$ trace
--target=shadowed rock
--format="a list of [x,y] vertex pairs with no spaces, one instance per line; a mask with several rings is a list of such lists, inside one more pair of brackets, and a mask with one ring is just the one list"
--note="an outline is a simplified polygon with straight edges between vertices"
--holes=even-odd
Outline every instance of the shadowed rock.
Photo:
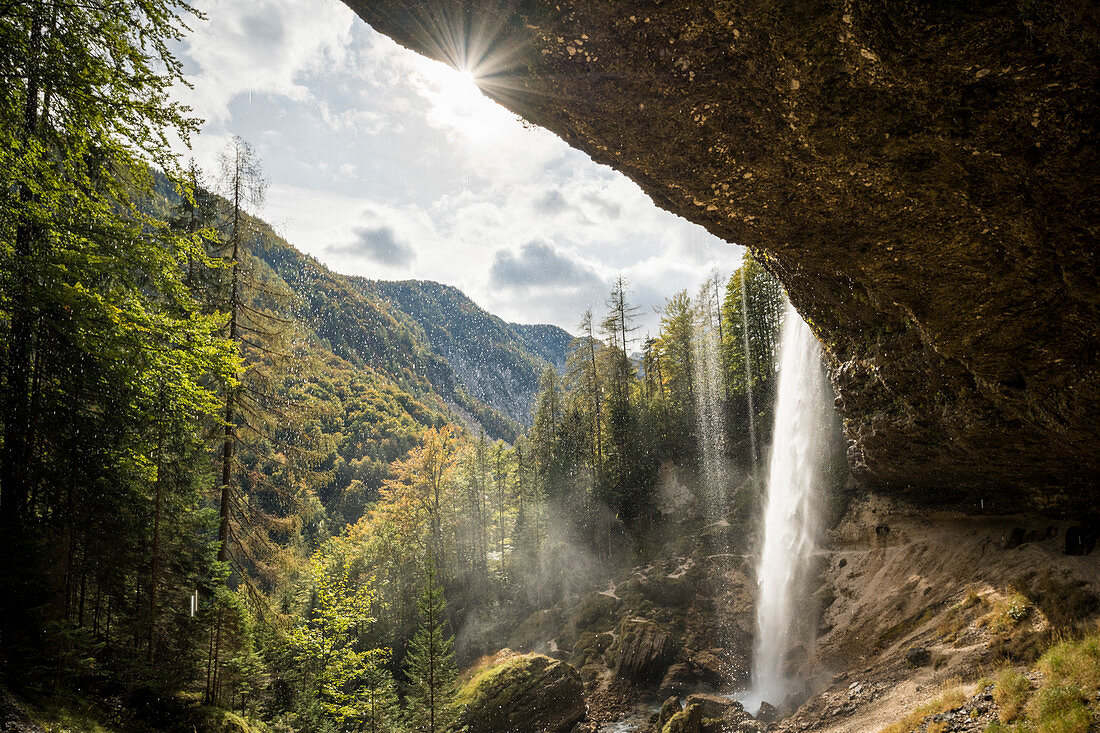
[[485,93],[636,181],[661,206],[702,225],[723,239],[754,247],[828,346],[831,375],[846,422],[850,464],[863,484],[909,491],[917,500],[1005,510],[1024,507],[1060,510],[1090,498],[1100,472],[1100,433],[1100,269],[1095,256],[1100,213],[1096,119],[1100,118],[1100,6],[1088,0],[1019,3],[1008,0],[950,3],[722,0],[718,2],[425,0],[344,0],[374,27],[416,50],[457,63],[470,34],[478,36],[472,60]]

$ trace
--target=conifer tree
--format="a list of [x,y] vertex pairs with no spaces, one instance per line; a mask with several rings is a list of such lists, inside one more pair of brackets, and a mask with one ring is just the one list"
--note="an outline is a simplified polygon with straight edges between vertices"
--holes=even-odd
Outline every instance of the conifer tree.
[[454,704],[458,677],[453,648],[454,636],[446,634],[445,605],[442,588],[434,560],[429,557],[424,572],[424,589],[419,603],[420,625],[410,643],[405,665],[408,688],[406,696],[407,720],[412,729],[426,733],[448,733],[453,730],[457,714]]

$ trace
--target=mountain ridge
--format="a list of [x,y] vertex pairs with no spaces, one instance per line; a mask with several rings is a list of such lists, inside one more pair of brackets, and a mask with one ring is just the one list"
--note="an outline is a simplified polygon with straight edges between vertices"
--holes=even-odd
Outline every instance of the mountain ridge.
[[443,357],[467,392],[476,399],[492,406],[520,424],[531,425],[531,410],[538,387],[539,376],[548,363],[560,371],[564,370],[565,354],[572,336],[558,327],[547,324],[511,324],[482,308],[455,286],[426,280],[384,281],[352,276],[350,280],[362,292],[374,293],[399,312],[408,316],[431,346]]

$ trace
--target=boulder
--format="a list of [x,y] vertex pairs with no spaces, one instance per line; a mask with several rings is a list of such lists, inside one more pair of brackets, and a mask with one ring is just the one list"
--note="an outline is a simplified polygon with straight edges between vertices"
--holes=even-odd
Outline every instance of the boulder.
[[571,665],[540,654],[510,655],[476,672],[460,689],[457,700],[460,711],[460,723],[468,733],[555,733],[567,731],[585,716],[587,711],[580,676]]
[[766,701],[762,701],[755,716],[756,720],[765,723],[775,722],[778,718],[778,711],[774,706]]
[[925,666],[931,663],[932,659],[931,651],[924,647],[913,647],[908,650],[905,655],[906,662],[913,667],[918,667]]
[[627,618],[620,622],[617,641],[610,651],[616,674],[636,682],[649,682],[661,679],[676,653],[676,645],[670,633],[654,622],[639,618]]
[[658,689],[658,698],[665,698],[684,694],[698,686],[698,679],[689,664],[682,662],[678,662],[668,667]]
[[740,702],[727,697],[705,694],[690,695],[685,701],[683,709],[673,715],[665,724],[659,733],[720,733],[752,720],[746,712]]
[[716,689],[721,689],[728,686],[748,682],[750,672],[747,659],[739,655],[731,655],[721,648],[694,652],[690,656],[690,661],[695,675],[703,683]]
[[655,728],[656,731],[661,731],[672,718],[682,710],[682,705],[679,697],[673,696],[669,696],[662,705],[658,716]]

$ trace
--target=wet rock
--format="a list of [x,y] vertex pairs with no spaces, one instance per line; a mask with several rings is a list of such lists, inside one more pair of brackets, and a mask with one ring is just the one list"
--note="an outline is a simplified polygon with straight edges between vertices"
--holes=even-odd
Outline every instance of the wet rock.
[[762,701],[756,713],[755,718],[759,721],[766,723],[770,723],[775,722],[778,718],[778,712],[776,708],[766,701]]
[[679,662],[669,666],[658,688],[658,698],[666,698],[684,694],[698,687],[699,683],[698,677],[694,674],[691,665],[683,662]]
[[679,697],[671,696],[663,703],[656,722],[656,730],[661,731],[672,717],[682,710],[682,705]]
[[752,719],[745,711],[741,703],[727,697],[705,694],[696,694],[688,697],[684,702],[683,709],[672,716],[661,730],[661,733],[721,733],[732,728],[737,728]]
[[716,689],[747,682],[749,675],[749,667],[746,660],[740,657],[729,659],[730,655],[724,650],[717,649],[692,652],[689,658],[694,673],[701,682]]
[[540,654],[528,654],[507,657],[477,672],[459,691],[457,702],[461,710],[460,721],[469,733],[528,733],[532,731],[555,733],[567,731],[585,716],[587,710],[580,676],[571,665]]

